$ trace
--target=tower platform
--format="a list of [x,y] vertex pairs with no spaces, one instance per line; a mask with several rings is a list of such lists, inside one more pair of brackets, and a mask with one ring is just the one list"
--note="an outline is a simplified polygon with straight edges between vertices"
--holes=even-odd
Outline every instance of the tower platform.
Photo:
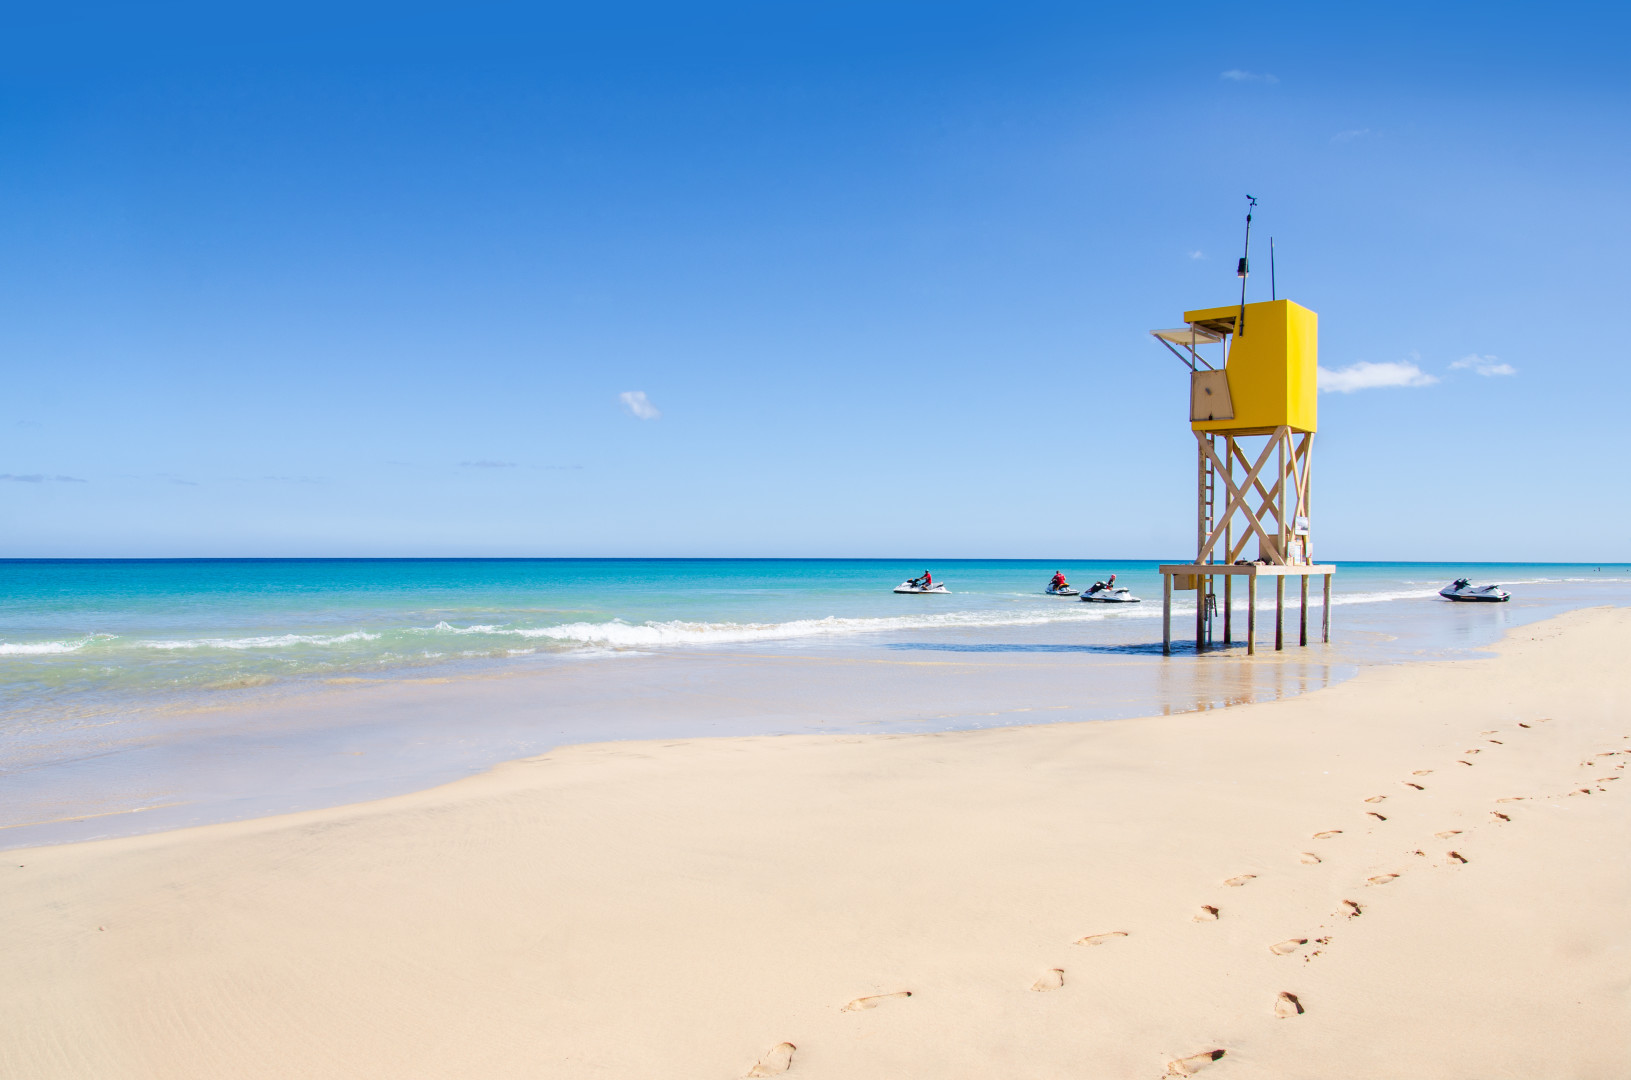
[[1234,576],[1247,577],[1247,653],[1254,656],[1256,642],[1257,578],[1267,576],[1276,579],[1275,616],[1275,650],[1282,650],[1284,642],[1284,595],[1285,577],[1300,577],[1299,644],[1306,645],[1308,638],[1308,577],[1323,577],[1321,624],[1322,641],[1330,641],[1331,580],[1338,567],[1334,564],[1193,563],[1189,564],[1160,564],[1158,569],[1163,578],[1163,655],[1171,653],[1171,601],[1174,588],[1197,591],[1196,642],[1197,652],[1205,649],[1209,619],[1208,598],[1215,597],[1209,578],[1224,576],[1223,645],[1232,644],[1232,585]]

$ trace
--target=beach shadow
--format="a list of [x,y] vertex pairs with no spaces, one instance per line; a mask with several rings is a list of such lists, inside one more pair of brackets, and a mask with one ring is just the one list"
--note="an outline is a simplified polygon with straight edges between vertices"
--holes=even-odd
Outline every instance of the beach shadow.
[[[1162,643],[1104,644],[949,643],[910,642],[884,643],[883,648],[902,651],[926,651],[968,653],[1069,653],[1161,656]],[[1174,652],[1179,648],[1179,643],[1174,642]],[[1192,651],[1192,643],[1187,647]]]

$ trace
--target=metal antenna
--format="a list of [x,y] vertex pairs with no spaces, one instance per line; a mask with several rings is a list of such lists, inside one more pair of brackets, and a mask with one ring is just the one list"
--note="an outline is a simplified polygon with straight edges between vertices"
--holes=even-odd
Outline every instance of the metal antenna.
[[1240,310],[1236,330],[1237,338],[1245,333],[1245,311],[1247,278],[1249,274],[1249,252],[1252,211],[1257,204],[1256,197],[1246,195],[1249,202],[1246,223],[1244,253],[1237,266],[1237,275],[1241,280],[1241,293]]
[[1277,300],[1277,290],[1275,274],[1275,246],[1274,239],[1271,235],[1271,300]]

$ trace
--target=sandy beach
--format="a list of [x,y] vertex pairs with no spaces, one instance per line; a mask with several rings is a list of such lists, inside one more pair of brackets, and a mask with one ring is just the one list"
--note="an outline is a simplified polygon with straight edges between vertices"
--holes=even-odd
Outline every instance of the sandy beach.
[[309,813],[7,854],[0,908],[7,960],[0,968],[0,1074],[9,1077],[801,1077],[852,1080],[916,1077],[1624,1077],[1631,1053],[1631,862],[1627,862],[1631,610],[1596,608],[1516,629],[1493,658],[1371,667],[1344,684],[1285,701],[1161,717],[945,733],[727,738],[573,746],[419,794]]

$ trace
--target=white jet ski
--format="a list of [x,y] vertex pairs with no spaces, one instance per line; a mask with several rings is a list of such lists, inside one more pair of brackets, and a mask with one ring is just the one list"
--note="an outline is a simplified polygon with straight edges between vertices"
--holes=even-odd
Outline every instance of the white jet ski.
[[1471,602],[1504,602],[1510,600],[1510,595],[1495,585],[1473,586],[1468,579],[1462,577],[1440,591],[1440,595],[1452,601]]
[[1116,588],[1091,589],[1080,597],[1081,601],[1088,602],[1113,603],[1139,603],[1142,599],[1132,595],[1128,588],[1118,587]]
[[1115,586],[1116,575],[1112,574],[1107,581],[1096,582],[1079,598],[1085,602],[1114,603],[1134,603],[1141,602],[1140,598],[1133,596],[1128,588]]
[[945,594],[950,592],[943,583],[936,583],[928,587],[913,584],[913,582],[909,580],[896,587],[893,592],[899,594],[924,594],[928,593]]
[[1083,602],[1114,603],[1134,603],[1141,602],[1140,598],[1133,596],[1128,588],[1114,586],[1116,575],[1112,575],[1108,581],[1095,582],[1080,598]]
[[1045,591],[1049,595],[1071,597],[1079,595],[1077,590],[1068,586],[1061,588],[1057,588],[1050,584]]

